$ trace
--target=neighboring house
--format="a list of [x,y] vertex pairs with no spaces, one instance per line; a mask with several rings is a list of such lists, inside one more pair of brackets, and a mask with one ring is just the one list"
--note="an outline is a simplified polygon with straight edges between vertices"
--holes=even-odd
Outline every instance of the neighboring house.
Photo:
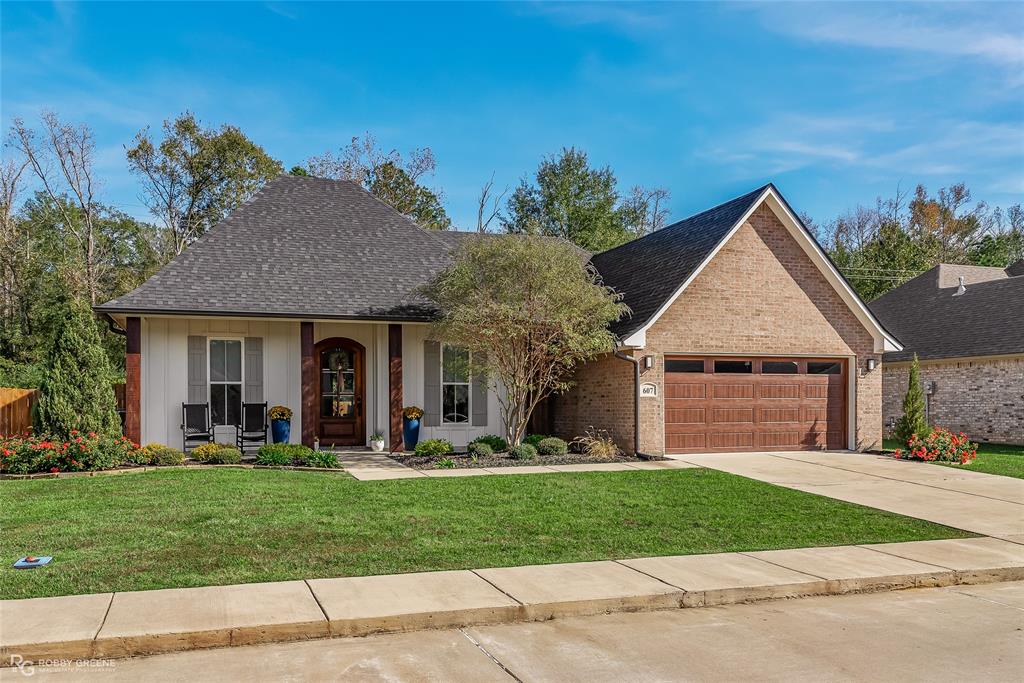
[[[401,444],[401,407],[415,403],[426,410],[420,438],[442,437],[461,447],[480,434],[503,433],[496,396],[478,379],[444,372],[444,358],[460,351],[428,339],[433,310],[417,290],[447,263],[460,240],[479,238],[473,233],[425,231],[351,182],[284,176],[276,179],[136,290],[96,307],[127,332],[126,431],[135,441],[177,443],[183,402],[208,402],[226,438],[243,400],[287,405],[294,410],[292,440],[363,447],[374,430],[387,433],[392,446]],[[882,433],[880,354],[901,348],[848,285],[773,186],[768,186],[591,259],[607,284],[622,293],[634,314],[613,327],[621,342],[619,354],[597,359],[578,370],[578,387],[550,403],[546,412],[550,428],[570,438],[590,425],[610,431],[625,450],[633,451],[638,430],[641,452],[878,447]]]
[[1024,259],[1006,268],[940,264],[871,302],[872,312],[904,342],[904,350],[884,354],[883,383],[883,415],[887,434],[902,414],[902,402],[907,390],[907,373],[914,353],[920,360],[921,379],[925,390],[929,423],[966,433],[974,440],[999,443],[1024,444]]

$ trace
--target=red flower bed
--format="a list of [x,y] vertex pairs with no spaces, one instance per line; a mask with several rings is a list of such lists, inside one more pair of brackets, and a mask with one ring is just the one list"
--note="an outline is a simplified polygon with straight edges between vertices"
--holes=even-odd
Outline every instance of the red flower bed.
[[22,474],[41,472],[67,472],[112,469],[127,461],[138,447],[123,436],[104,436],[91,432],[83,434],[73,431],[67,441],[47,436],[35,436],[27,434],[19,437],[0,438],[0,471],[5,473]]
[[922,438],[915,434],[907,441],[907,451],[897,448],[894,453],[894,457],[899,458],[917,459],[923,461],[938,461],[965,464],[976,458],[977,444],[970,441],[965,433],[955,434],[948,430],[937,426],[927,436]]

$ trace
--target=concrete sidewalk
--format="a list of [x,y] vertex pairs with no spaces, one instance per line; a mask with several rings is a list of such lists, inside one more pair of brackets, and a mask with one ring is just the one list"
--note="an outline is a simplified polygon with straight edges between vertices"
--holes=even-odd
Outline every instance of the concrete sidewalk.
[[16,600],[0,602],[0,647],[5,667],[13,654],[28,660],[53,659],[111,658],[206,648],[426,629],[545,620],[560,617],[718,605],[781,598],[1024,579],[1024,545],[988,537],[903,543],[633,559],[627,560],[313,580]]
[[1018,541],[1024,534],[1024,480],[877,455],[845,452],[794,452],[679,455],[670,458],[778,485],[913,517],[980,534]]

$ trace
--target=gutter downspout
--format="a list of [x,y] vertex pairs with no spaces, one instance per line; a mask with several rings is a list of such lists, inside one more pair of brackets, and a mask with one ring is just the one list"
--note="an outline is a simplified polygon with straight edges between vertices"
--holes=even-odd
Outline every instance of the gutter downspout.
[[108,314],[104,314],[108,327],[109,331],[115,334],[127,337],[127,332],[119,327],[116,323],[112,316]]
[[641,373],[640,366],[640,360],[624,353],[620,350],[621,346],[621,342],[616,340],[613,354],[615,357],[633,364],[634,370],[634,450],[635,456],[645,459],[649,459],[648,455],[641,453],[640,448],[640,377]]

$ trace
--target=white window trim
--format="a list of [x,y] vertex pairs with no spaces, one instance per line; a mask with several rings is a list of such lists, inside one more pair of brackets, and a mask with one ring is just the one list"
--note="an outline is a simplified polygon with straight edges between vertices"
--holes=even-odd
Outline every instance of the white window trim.
[[[212,423],[213,404],[212,397],[212,386],[215,384],[238,384],[240,388],[241,403],[245,403],[245,344],[244,337],[238,336],[212,336],[207,338],[207,389],[210,406],[211,427],[230,427],[234,425]],[[213,341],[237,341],[240,345],[240,379],[238,382],[230,381],[216,381],[212,380],[212,359],[211,346]]]
[[[459,349],[463,348],[455,345],[446,344],[442,343],[440,351],[440,392],[439,401],[441,425],[451,428],[469,428],[472,424],[472,404],[473,400],[472,381],[472,373],[467,371],[467,382],[453,382],[445,381],[444,376],[445,371],[444,356],[444,350],[448,347]],[[446,385],[460,386],[464,384],[467,388],[467,419],[463,422],[455,422],[447,421],[445,417],[444,396],[444,389]],[[471,352],[467,351],[467,356],[471,359]]]

